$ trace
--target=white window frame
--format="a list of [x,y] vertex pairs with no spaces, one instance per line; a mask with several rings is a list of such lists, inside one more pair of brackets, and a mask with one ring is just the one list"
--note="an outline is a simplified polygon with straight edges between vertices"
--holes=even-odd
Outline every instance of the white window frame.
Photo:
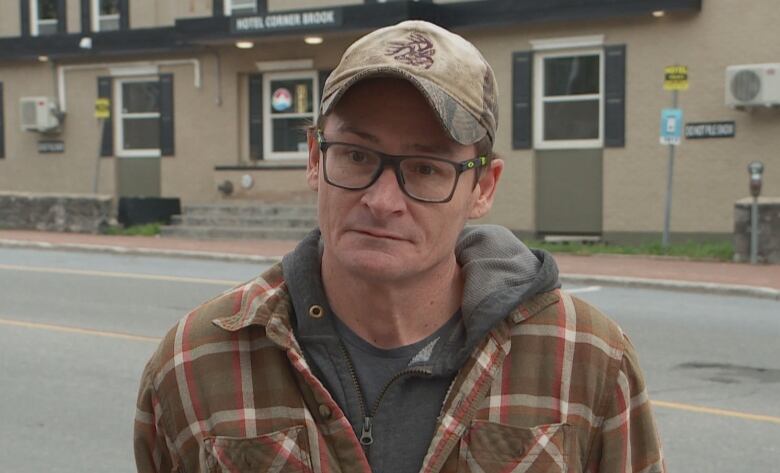
[[[233,0],[225,0],[223,5],[224,9],[224,16],[232,16],[234,8]],[[253,4],[252,14],[257,14],[257,3],[256,0]],[[238,11],[240,12],[248,11],[247,9],[243,9]]]
[[[535,52],[533,65],[534,75],[533,93],[534,101],[533,113],[534,149],[568,149],[599,148],[603,147],[604,129],[604,94],[605,78],[604,49],[581,49],[577,48],[547,52]],[[590,56],[599,56],[599,94],[585,94],[556,97],[544,97],[544,60],[557,57]],[[599,112],[598,137],[594,139],[566,140],[544,140],[544,103],[587,100],[589,99],[598,99],[598,106]]]
[[100,27],[100,21],[104,19],[111,20],[115,20],[119,21],[121,17],[121,13],[106,15],[100,15],[100,4],[102,0],[92,0],[91,3],[92,13],[91,17],[92,25],[92,32],[109,31],[117,31],[122,27],[118,27],[117,30],[102,30]]
[[[313,122],[319,114],[319,95],[320,91],[318,70],[309,70],[303,71],[268,73],[263,74],[263,85],[262,89],[263,97],[263,155],[265,159],[272,160],[297,159],[308,157],[308,151],[284,152],[273,152],[273,133],[272,120],[275,118],[311,118]],[[271,94],[270,85],[272,81],[288,79],[312,79],[312,103],[313,105],[311,113],[293,113],[273,114],[271,111]]]
[[53,20],[49,19],[39,19],[39,0],[29,0],[29,4],[30,16],[31,27],[30,32],[32,36],[40,36],[40,24],[49,24],[58,25],[61,12],[57,11],[57,18]]
[[129,116],[133,118],[160,118],[161,114],[159,110],[156,112],[132,113],[129,114],[123,113],[123,102],[122,85],[126,83],[139,82],[159,82],[159,76],[142,76],[138,77],[114,77],[114,114],[115,156],[131,158],[138,158],[161,157],[161,151],[158,144],[158,148],[154,149],[124,149],[123,119]]

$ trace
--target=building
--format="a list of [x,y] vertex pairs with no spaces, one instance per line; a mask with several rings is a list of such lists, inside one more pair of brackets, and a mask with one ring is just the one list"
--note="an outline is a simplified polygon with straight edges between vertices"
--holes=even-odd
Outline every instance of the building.
[[[748,5],[730,0],[562,0],[402,1],[354,0],[14,0],[0,3],[0,190],[81,193],[97,192],[123,196],[180,197],[184,203],[237,201],[312,202],[315,197],[304,184],[305,144],[302,127],[317,115],[320,87],[348,44],[370,29],[408,19],[427,19],[460,33],[478,46],[495,69],[501,93],[497,150],[508,163],[490,222],[504,225],[522,235],[592,235],[611,241],[658,239],[663,228],[669,148],[658,143],[662,110],[672,105],[672,92],[664,90],[665,66],[687,66],[689,89],[678,92],[687,132],[676,151],[671,226],[673,241],[731,239],[734,202],[748,195],[747,163],[760,159],[766,166],[763,195],[780,195],[780,109],[780,86],[775,84],[780,68],[764,68],[734,89],[727,84],[727,66],[780,63],[780,11],[771,0],[755,0]],[[751,104],[752,86],[763,86],[755,108],[727,106],[727,94],[741,93],[744,104]],[[61,123],[50,132],[22,131],[23,122],[35,128],[37,121]],[[94,113],[98,98],[111,117],[99,122]]]

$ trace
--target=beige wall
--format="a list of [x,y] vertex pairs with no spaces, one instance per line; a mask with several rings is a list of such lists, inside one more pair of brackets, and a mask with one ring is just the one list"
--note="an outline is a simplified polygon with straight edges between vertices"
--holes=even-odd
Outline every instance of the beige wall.
[[66,15],[67,25],[66,29],[68,33],[79,33],[81,30],[81,1],[71,0],[66,2]]
[[484,34],[475,32],[469,37],[483,52],[496,71],[501,95],[497,151],[507,157],[505,174],[492,215],[485,219],[518,230],[533,230],[533,175],[532,152],[511,150],[511,52],[531,49],[529,40],[534,39],[604,34],[606,44],[627,44],[626,123],[626,147],[604,149],[604,232],[655,232],[662,231],[668,149],[658,143],[660,109],[670,106],[671,93],[662,90],[663,66],[679,63],[689,66],[690,90],[680,93],[680,106],[684,109],[686,122],[735,120],[737,130],[736,139],[684,140],[677,151],[671,229],[675,232],[730,232],[733,226],[733,202],[748,194],[746,166],[752,159],[762,159],[767,165],[764,195],[780,195],[780,157],[775,151],[780,145],[780,134],[774,132],[780,124],[780,110],[760,110],[748,113],[731,110],[724,105],[724,79],[726,65],[780,61],[780,56],[771,45],[780,43],[780,30],[774,27],[780,19],[780,11],[768,1],[747,10],[728,0],[708,0],[699,15],[672,15],[659,19],[649,17],[584,24],[544,24],[500,30]]
[[21,35],[20,11],[19,9],[20,5],[18,1],[7,0],[0,2],[0,37],[17,37]]
[[[724,106],[724,78],[726,65],[780,61],[775,45],[780,43],[780,12],[770,0],[761,0],[762,7],[746,9],[729,0],[708,0],[699,14],[672,15],[659,19],[649,17],[582,23],[570,22],[465,31],[494,67],[500,85],[499,126],[496,148],[506,164],[493,212],[482,221],[501,224],[518,231],[534,231],[534,151],[511,149],[511,53],[530,49],[532,39],[604,34],[606,44],[627,44],[626,147],[604,149],[604,232],[658,232],[662,230],[668,149],[658,143],[660,109],[670,105],[670,93],[662,90],[663,67],[677,62],[689,66],[691,89],[679,94],[686,122],[735,120],[738,135],[731,139],[684,140],[677,153],[672,221],[672,232],[731,232],[734,201],[747,195],[747,162],[760,158],[766,165],[764,195],[780,196],[779,110],[735,111]],[[202,88],[195,88],[192,66],[161,67],[161,72],[174,73],[176,156],[162,158],[162,195],[180,197],[187,203],[223,200],[215,186],[225,178],[235,179],[236,189],[241,171],[215,172],[214,166],[248,164],[246,75],[256,72],[256,61],[313,58],[315,69],[330,69],[357,34],[331,34],[320,46],[305,46],[299,38],[272,38],[247,51],[228,45],[217,48],[221,62],[221,85],[218,89],[217,58],[214,54],[197,55],[202,67]],[[38,155],[36,133],[18,131],[18,103],[20,96],[54,95],[50,65],[27,63],[18,65],[0,64],[0,80],[5,85],[6,159],[0,160],[0,190],[90,192],[99,135],[92,113],[97,77],[109,71],[72,71],[67,74],[67,118],[61,139],[65,140],[66,154]],[[230,199],[258,198],[276,201],[287,192],[293,200],[308,198],[302,171],[252,170],[256,186],[249,192],[240,191]],[[153,25],[184,15],[209,16],[210,1],[147,2],[156,5],[147,15],[131,11],[132,26]],[[100,192],[114,192],[114,158],[101,159]],[[18,15],[12,21],[0,14],[0,33],[18,28]],[[3,4],[4,12],[16,7],[17,1]],[[144,1],[131,2],[132,8],[143,10]],[[298,2],[294,8],[305,8],[307,2]]]

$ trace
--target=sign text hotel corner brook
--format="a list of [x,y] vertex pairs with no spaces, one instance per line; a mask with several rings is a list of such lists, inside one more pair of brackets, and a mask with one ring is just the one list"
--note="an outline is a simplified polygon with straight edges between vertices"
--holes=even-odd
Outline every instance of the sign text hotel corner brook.
[[244,33],[266,31],[276,31],[331,27],[340,27],[342,23],[341,9],[329,9],[327,10],[318,10],[304,11],[232,18],[231,29],[233,33]]

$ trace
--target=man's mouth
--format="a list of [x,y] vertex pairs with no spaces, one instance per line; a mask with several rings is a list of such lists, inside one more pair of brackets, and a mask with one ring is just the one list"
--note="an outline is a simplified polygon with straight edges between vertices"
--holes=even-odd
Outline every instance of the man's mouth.
[[353,229],[353,231],[370,237],[377,238],[393,240],[404,241],[407,240],[401,236],[397,234],[381,230],[371,229],[357,228],[359,229]]

